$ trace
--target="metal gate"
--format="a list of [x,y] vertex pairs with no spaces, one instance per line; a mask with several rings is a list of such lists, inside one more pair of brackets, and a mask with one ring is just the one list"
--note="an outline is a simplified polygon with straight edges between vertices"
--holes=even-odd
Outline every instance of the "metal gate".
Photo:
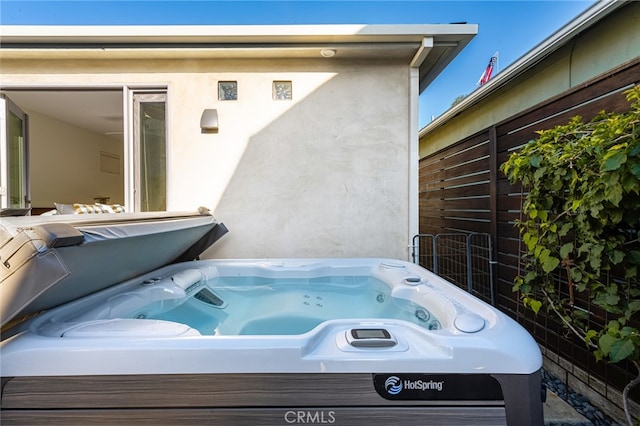
[[444,233],[442,234],[418,234],[414,236],[412,258],[414,263],[418,264],[440,276],[488,303],[494,305],[494,262],[492,256],[491,235],[484,233]]

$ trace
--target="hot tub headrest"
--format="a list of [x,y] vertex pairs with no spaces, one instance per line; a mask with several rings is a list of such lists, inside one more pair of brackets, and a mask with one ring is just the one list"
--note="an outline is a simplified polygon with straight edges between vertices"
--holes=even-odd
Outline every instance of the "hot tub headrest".
[[32,228],[45,243],[50,248],[54,248],[70,246],[81,244],[84,240],[84,234],[69,224],[65,223],[47,223],[45,224],[37,225]]

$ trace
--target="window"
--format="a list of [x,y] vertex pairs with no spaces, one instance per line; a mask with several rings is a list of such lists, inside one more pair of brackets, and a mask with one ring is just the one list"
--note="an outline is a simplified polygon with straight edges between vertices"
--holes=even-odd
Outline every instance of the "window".
[[292,100],[292,81],[273,81],[272,94],[274,100]]
[[219,81],[218,84],[218,100],[224,101],[227,100],[237,100],[237,81]]

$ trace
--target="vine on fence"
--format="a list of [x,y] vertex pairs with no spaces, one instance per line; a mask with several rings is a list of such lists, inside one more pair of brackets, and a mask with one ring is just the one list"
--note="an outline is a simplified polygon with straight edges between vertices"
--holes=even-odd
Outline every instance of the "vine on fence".
[[[500,169],[512,183],[521,182],[525,196],[522,209],[522,219],[516,222],[526,249],[522,257],[523,273],[514,280],[514,291],[520,292],[524,304],[535,312],[544,309],[557,315],[566,327],[581,338],[592,350],[597,359],[614,363],[627,360],[640,368],[640,336],[638,326],[638,313],[640,309],[640,286],[638,280],[640,255],[640,85],[624,92],[631,108],[627,113],[600,113],[587,123],[577,116],[564,125],[538,132],[538,137],[510,156]],[[604,325],[589,320],[592,307],[606,311],[610,320]],[[627,398],[630,390],[640,378],[636,378],[625,389],[625,410],[630,423]],[[612,271],[621,271],[619,279],[604,279]]]

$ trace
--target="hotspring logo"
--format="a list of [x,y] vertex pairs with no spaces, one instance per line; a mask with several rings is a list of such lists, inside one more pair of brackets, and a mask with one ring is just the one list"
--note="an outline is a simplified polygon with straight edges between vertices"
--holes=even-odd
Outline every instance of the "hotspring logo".
[[385,388],[388,393],[392,395],[396,395],[400,393],[401,392],[403,388],[401,379],[396,376],[390,376],[385,382]]
[[402,380],[396,376],[391,376],[385,380],[385,388],[387,392],[392,395],[398,395],[403,389],[410,390],[420,390],[418,391],[433,390],[442,391],[443,389],[444,381],[437,381],[429,380],[431,381],[415,380]]

